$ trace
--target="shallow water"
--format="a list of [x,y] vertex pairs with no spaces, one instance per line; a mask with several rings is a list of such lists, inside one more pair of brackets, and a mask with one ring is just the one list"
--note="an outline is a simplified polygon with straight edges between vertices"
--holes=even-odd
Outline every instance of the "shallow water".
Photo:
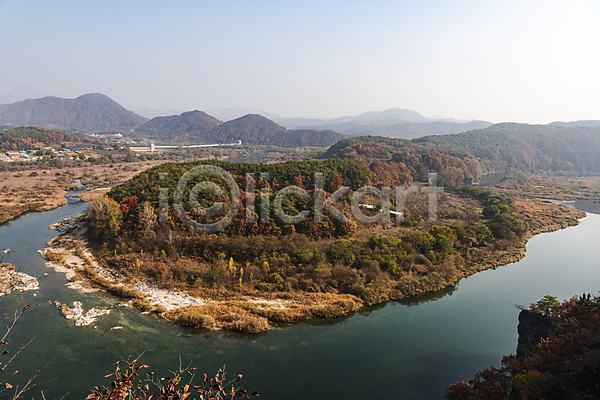
[[[447,386],[457,381],[470,379],[480,369],[499,364],[502,356],[516,351],[518,304],[529,305],[548,293],[562,300],[584,292],[596,293],[600,288],[599,247],[596,242],[600,228],[600,216],[591,214],[576,227],[534,237],[529,241],[526,258],[517,263],[479,273],[461,281],[456,287],[398,302],[393,302],[365,309],[351,316],[328,321],[312,321],[276,328],[257,336],[183,329],[149,315],[144,316],[128,308],[116,307],[93,326],[75,327],[72,321],[64,319],[51,301],[70,302],[80,300],[86,309],[95,306],[116,306],[119,300],[104,294],[80,294],[64,287],[64,275],[46,268],[38,252],[57,232],[47,229],[50,224],[83,211],[85,204],[70,198],[68,205],[49,212],[29,214],[0,227],[0,247],[12,249],[3,259],[29,274],[40,278],[39,292],[13,293],[0,301],[0,314],[5,322],[16,309],[28,304],[33,306],[23,316],[11,345],[12,350],[35,336],[35,342],[18,357],[18,373],[13,382],[20,384],[46,362],[52,361],[37,381],[45,382],[28,393],[32,397],[43,388],[47,398],[57,398],[68,392],[67,399],[84,398],[94,386],[109,383],[103,376],[112,371],[112,363],[123,357],[144,353],[142,360],[158,373],[174,369],[180,358],[210,375],[226,363],[226,371],[245,374],[241,382],[246,389],[262,391],[264,399],[361,399],[379,396],[407,399],[440,399]],[[110,331],[111,326],[124,326],[124,331]]]

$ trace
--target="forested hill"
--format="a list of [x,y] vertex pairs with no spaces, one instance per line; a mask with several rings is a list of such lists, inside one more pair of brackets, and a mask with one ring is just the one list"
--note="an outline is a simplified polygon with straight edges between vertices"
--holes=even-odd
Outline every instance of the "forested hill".
[[143,124],[147,119],[127,110],[115,101],[102,94],[96,93],[83,95],[74,99],[68,99],[53,97],[46,97],[39,99],[33,99],[5,105],[0,105],[0,124],[10,124],[14,126],[22,125],[27,126],[40,126],[52,129],[77,130],[93,133],[113,130],[128,131],[134,127]]
[[[600,127],[566,127],[554,125],[532,125],[512,123],[500,123],[487,128],[456,134],[418,138],[411,141],[376,137],[363,137],[347,139],[338,142],[327,151],[326,157],[342,157],[356,159],[363,159],[368,162],[375,160],[400,160],[408,154],[422,155],[433,154],[443,154],[466,160],[477,161],[479,171],[473,170],[474,174],[496,171],[560,171],[584,174],[600,174],[600,156],[597,151],[600,147]],[[400,153],[406,154],[401,158]]]
[[230,142],[241,140],[246,144],[263,145],[272,145],[282,147],[298,147],[311,146],[322,147],[331,145],[344,137],[340,134],[332,131],[304,130],[289,130],[260,115],[254,114],[250,114],[240,118],[224,123],[218,126],[209,133],[210,137],[218,142]]
[[600,145],[600,127],[587,127],[583,126],[567,127],[552,125],[532,125],[512,123],[504,123],[494,125],[485,129],[471,131],[454,135],[438,136],[431,136],[412,140],[415,145],[424,149],[433,149],[450,154],[463,154],[470,153],[492,168],[496,169],[538,171],[566,171],[587,174],[596,174],[600,172],[600,156],[598,152]]
[[4,151],[11,150],[26,150],[38,148],[42,146],[49,146],[58,145],[66,142],[73,143],[89,142],[89,140],[75,136],[42,128],[32,127],[19,127],[16,128],[0,131],[0,150]]
[[150,139],[157,139],[163,141],[190,142],[194,142],[217,126],[223,122],[201,111],[196,110],[176,115],[160,117],[156,117],[147,122],[135,130],[136,135]]
[[178,116],[155,118],[134,131],[136,135],[143,137],[178,143],[210,144],[215,143],[234,143],[241,140],[243,144],[256,145],[270,145],[282,147],[304,147],[308,146],[319,147],[329,147],[344,136],[332,131],[302,130],[289,130],[260,115],[254,114],[249,114],[231,121],[223,123],[203,112],[196,111],[188,113],[184,113]]
[[374,135],[405,139],[411,139],[431,135],[443,135],[468,131],[474,129],[479,129],[488,127],[493,124],[486,121],[479,121],[477,120],[464,123],[445,121],[421,122],[411,122],[378,127],[377,126],[369,127],[360,126],[355,128],[340,130],[339,131],[347,135],[354,136],[359,135]]
[[600,120],[580,120],[576,121],[566,122],[559,121],[553,122],[548,125],[551,125],[566,127],[600,127]]
[[[254,173],[259,186],[261,173],[267,173],[269,177],[268,187],[278,191],[281,187],[292,185],[314,189],[314,173],[322,173],[325,190],[334,179],[336,187],[345,185],[356,189],[369,183],[370,172],[363,164],[354,161],[336,158],[322,161],[290,161],[272,164],[261,164],[235,163],[213,159],[179,163],[165,163],[146,170],[123,184],[113,187],[109,196],[118,201],[135,196],[140,204],[147,202],[158,210],[158,200],[160,188],[167,187],[172,194],[181,176],[196,166],[205,165],[213,165],[224,169],[235,178],[240,188],[246,186],[246,173]],[[168,178],[164,180],[160,179],[160,173],[166,173]]]

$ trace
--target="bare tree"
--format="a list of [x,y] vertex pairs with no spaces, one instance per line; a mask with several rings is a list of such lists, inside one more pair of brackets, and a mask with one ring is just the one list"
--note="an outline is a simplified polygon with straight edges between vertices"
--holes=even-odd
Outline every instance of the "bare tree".
[[[20,389],[18,385],[13,385],[7,380],[0,382],[0,398],[8,394],[9,394],[11,400],[15,400],[21,397],[26,391],[39,384],[40,383],[32,383],[46,367],[50,363],[48,362],[43,366],[32,376],[28,380]],[[20,312],[15,311],[12,321],[6,327],[6,331],[0,341],[0,346],[8,346],[11,338],[14,336],[11,334],[23,312],[29,309],[30,305],[26,305]],[[8,361],[0,363],[0,373],[4,372],[23,351],[32,343],[35,338],[34,336],[28,343],[24,345],[15,352],[12,355],[9,350],[4,350],[0,358],[10,357]],[[19,372],[16,370],[9,376],[13,376]],[[11,389],[14,389],[14,393],[10,394]]]
[[171,371],[173,377],[164,377],[158,378],[154,376],[154,372],[145,372],[145,378],[139,377],[138,372],[150,366],[138,363],[140,356],[132,361],[128,358],[117,362],[115,372],[105,376],[108,377],[114,376],[115,380],[111,382],[108,388],[102,388],[96,387],[86,399],[109,400],[149,400],[153,398],[160,400],[184,400],[195,393],[200,394],[200,399],[213,400],[227,400],[237,398],[244,398],[249,399],[253,396],[259,396],[261,392],[255,392],[248,394],[246,390],[233,387],[242,377],[240,373],[232,380],[226,383],[226,376],[224,369],[220,369],[214,378],[209,380],[206,374],[198,385],[194,385],[195,372],[196,368],[189,366],[183,367],[180,360],[179,366],[176,371]]

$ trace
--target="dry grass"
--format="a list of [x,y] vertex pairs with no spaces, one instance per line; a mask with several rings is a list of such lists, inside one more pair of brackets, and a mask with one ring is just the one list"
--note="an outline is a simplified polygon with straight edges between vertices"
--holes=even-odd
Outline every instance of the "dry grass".
[[197,328],[212,329],[222,328],[247,333],[258,333],[268,330],[269,326],[266,318],[254,315],[243,309],[233,304],[223,304],[211,303],[211,304],[196,306],[180,309],[167,313],[166,317],[181,325]]
[[[89,165],[81,167],[54,169],[34,169],[0,173],[0,223],[8,221],[28,212],[35,211],[47,211],[66,204],[65,196],[72,187],[72,183],[77,179],[81,179],[82,183],[89,188],[126,181],[135,175],[153,166],[166,162],[165,160],[154,160],[149,161],[130,163],[114,163],[112,167],[104,165]],[[98,195],[103,192],[98,192],[93,195]]]
[[72,197],[80,198],[83,202],[88,202],[96,198],[103,197],[111,190],[110,186],[109,188],[100,188],[96,189],[91,192],[83,193],[74,196]]
[[565,206],[552,204],[543,200],[529,199],[521,197],[517,197],[513,201],[516,209],[519,213],[522,219],[528,223],[531,236],[543,232],[554,231],[565,227],[569,225],[576,225],[578,219],[584,217],[585,213],[576,209]]
[[519,173],[512,173],[508,175],[499,183],[495,187],[497,190],[519,196],[563,200],[593,199],[597,199],[600,186],[600,176],[565,176],[543,175],[537,175],[524,172]]
[[215,301],[210,301],[203,305],[184,308],[172,311],[166,314],[165,317],[181,325],[198,328],[215,329],[220,328],[248,333],[255,333],[269,330],[268,322],[277,323],[288,323],[307,319],[339,317],[357,311],[364,304],[352,295],[342,294],[294,292],[283,294],[266,293],[264,297],[250,297],[232,293],[229,300]]

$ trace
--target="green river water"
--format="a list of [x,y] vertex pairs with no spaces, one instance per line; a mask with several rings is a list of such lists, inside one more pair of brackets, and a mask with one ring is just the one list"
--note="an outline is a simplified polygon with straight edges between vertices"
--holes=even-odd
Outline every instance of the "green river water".
[[[15,292],[0,299],[0,316],[5,323],[13,312],[27,304],[32,306],[23,316],[9,347],[13,349],[35,337],[34,343],[17,358],[19,372],[11,382],[20,384],[50,359],[50,364],[37,381],[44,382],[27,393],[26,398],[37,397],[42,389],[49,400],[68,394],[65,399],[83,399],[95,385],[106,385],[110,380],[103,376],[113,371],[113,363],[123,357],[144,353],[142,360],[159,374],[175,368],[180,357],[210,376],[225,364],[229,374],[243,373],[242,385],[250,391],[260,390],[264,399],[366,399],[378,397],[400,399],[440,399],[446,387],[457,381],[471,379],[478,370],[499,364],[503,355],[514,353],[517,342],[517,304],[529,305],[548,293],[562,300],[586,292],[597,293],[600,288],[599,247],[600,215],[590,214],[576,227],[534,237],[529,242],[526,257],[520,262],[482,272],[461,281],[456,287],[399,302],[391,302],[363,310],[349,317],[324,321],[311,321],[272,329],[264,334],[254,335],[187,330],[174,326],[151,315],[145,316],[129,308],[117,307],[118,299],[98,293],[84,295],[66,288],[64,275],[45,268],[38,252],[57,232],[47,229],[50,224],[83,211],[86,206],[74,198],[67,205],[49,212],[29,214],[0,227],[0,247],[12,249],[3,260],[40,279],[40,290],[35,292]],[[80,300],[86,309],[96,305],[112,307],[111,315],[100,317],[95,326],[75,327],[49,301],[70,302]],[[123,331],[110,331],[111,326],[124,326]]]

